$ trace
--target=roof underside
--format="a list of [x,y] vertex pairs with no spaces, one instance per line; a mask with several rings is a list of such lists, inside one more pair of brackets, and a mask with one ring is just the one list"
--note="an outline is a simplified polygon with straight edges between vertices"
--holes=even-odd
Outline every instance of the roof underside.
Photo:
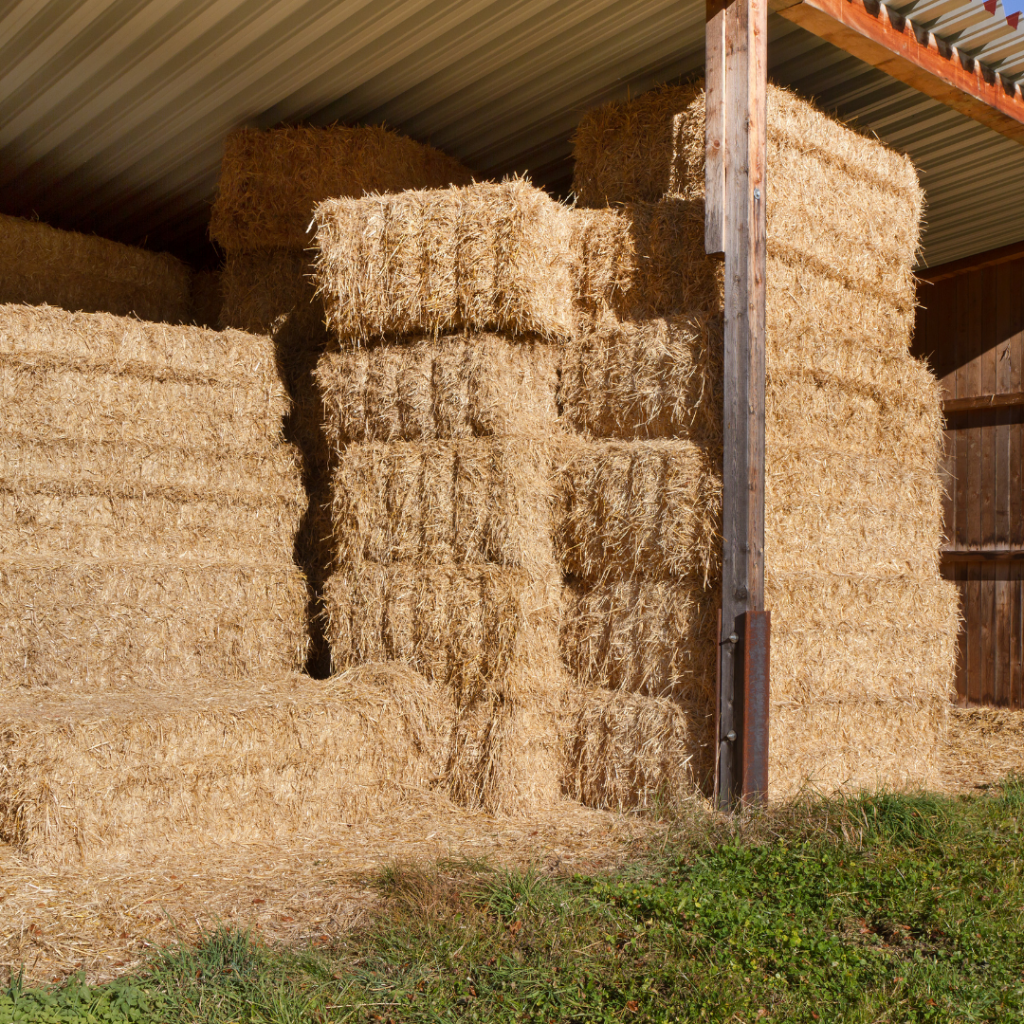
[[[211,253],[204,233],[226,132],[242,124],[266,127],[287,121],[387,123],[460,157],[482,177],[522,170],[564,194],[571,176],[569,136],[586,108],[702,71],[705,4],[688,0],[330,0],[13,0],[0,16],[0,210],[203,259]],[[769,52],[770,75],[910,155],[920,170],[929,205],[923,260],[930,266],[1024,238],[1024,148],[880,73],[790,23],[772,17]]]

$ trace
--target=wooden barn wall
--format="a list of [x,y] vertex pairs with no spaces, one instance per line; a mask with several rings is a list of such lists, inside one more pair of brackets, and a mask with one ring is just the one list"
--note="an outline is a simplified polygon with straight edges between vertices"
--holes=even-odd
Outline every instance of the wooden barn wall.
[[1024,253],[1018,257],[987,264],[984,258],[932,272],[919,286],[919,308],[914,346],[916,354],[927,358],[941,379],[946,417],[946,455],[947,493],[944,510],[947,544],[943,559],[943,574],[959,586],[963,619],[959,644],[957,687],[960,703],[1024,706],[1024,503],[1022,499],[1022,461],[1024,457],[1024,405],[1021,400],[1024,353]]

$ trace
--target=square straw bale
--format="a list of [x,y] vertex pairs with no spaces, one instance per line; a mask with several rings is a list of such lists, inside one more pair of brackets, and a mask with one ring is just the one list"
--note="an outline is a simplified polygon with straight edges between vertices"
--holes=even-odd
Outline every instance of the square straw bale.
[[240,378],[226,379],[176,370],[152,369],[144,364],[122,365],[61,358],[48,355],[16,355],[0,352],[0,402],[4,409],[4,428],[44,439],[54,435],[151,447],[158,444],[207,448],[231,445],[244,449],[280,444],[288,398],[280,387],[271,388]]
[[830,443],[841,447],[848,459],[860,458],[878,460],[881,464],[921,467],[935,472],[942,449],[942,414],[937,387],[921,402],[910,401],[898,392],[887,394],[883,385],[863,389],[835,377],[808,373],[791,374],[774,370],[768,376],[766,387],[766,435],[780,453],[825,447]]
[[618,441],[567,439],[560,443],[555,482],[559,511],[554,542],[564,571],[572,576],[587,581],[634,576],[650,579],[697,577],[707,580],[717,574],[721,492],[720,473],[703,449],[686,440]]
[[[766,568],[765,607],[772,609],[774,631],[777,617],[780,630],[790,622],[803,628],[854,626],[867,622],[901,622],[907,610],[911,610],[919,624],[932,624],[937,632],[956,635],[959,614],[956,585],[938,577],[937,573],[839,573],[817,565],[793,569],[781,569],[772,564]],[[945,681],[941,693],[947,694]]]
[[[819,501],[814,494],[791,496],[774,493],[766,511],[766,547],[773,566],[780,569],[825,566],[836,572],[877,574],[894,573],[931,574],[937,571],[938,551],[942,538],[941,522],[934,507],[914,507],[912,501],[903,502],[899,493],[882,497],[881,507],[860,496],[836,501]],[[935,488],[935,507],[939,502],[939,489]]]
[[571,336],[574,330],[570,212],[524,179],[514,178],[503,182],[326,201],[316,207],[317,283],[331,329],[343,343],[360,344],[372,338],[425,334],[435,336],[455,330],[507,332],[511,335],[536,335],[555,342]]
[[540,341],[511,340],[495,334],[447,335],[434,342],[423,337],[400,344],[383,344],[357,349],[328,350],[320,360],[315,375],[324,406],[324,431],[334,449],[353,442],[427,441],[510,435],[544,438],[559,431],[557,399],[561,353],[556,345]]
[[421,565],[417,563],[367,564],[339,571],[328,580],[324,590],[328,635],[335,670],[377,659],[405,662],[451,693],[459,710],[485,699],[499,699],[510,705],[559,690],[563,681],[557,646],[561,606],[561,588],[546,580],[536,581],[524,570],[491,565]]
[[[832,448],[803,448],[768,442],[766,482],[765,565],[778,570],[799,572],[826,565],[837,572],[871,572],[887,574],[912,570],[936,575],[942,535],[942,483],[935,463],[922,465],[890,459],[852,456]],[[793,532],[801,522],[816,532],[802,534]]]
[[74,311],[103,312],[125,317],[134,315],[143,320],[186,324],[192,319],[191,269],[169,254],[152,252],[95,236],[60,230],[40,222],[0,215],[0,303],[55,306]]
[[313,254],[302,249],[261,249],[253,251],[231,251],[227,253],[221,280],[222,304],[219,321],[228,326],[259,334],[275,335],[281,333],[287,323],[289,330],[287,337],[294,343],[300,343],[308,337],[308,343],[323,344],[326,340],[323,306],[315,298],[315,285],[313,281]]
[[789,614],[777,615],[772,608],[772,700],[804,702],[873,699],[916,700],[930,701],[953,695],[949,685],[956,657],[956,637],[942,622],[930,623],[914,605],[885,620],[877,612],[857,621],[841,621],[825,625],[804,621]]
[[786,799],[802,793],[829,795],[840,792],[936,789],[940,783],[944,734],[949,710],[949,700],[894,700],[866,698],[862,700],[819,701],[772,706],[769,728],[769,798]]
[[652,582],[641,579],[628,579],[598,584],[570,584],[566,589],[560,648],[574,688],[620,690],[705,704],[709,708],[713,707],[716,650],[717,594],[694,580]]
[[118,439],[111,441],[77,441],[0,432],[0,479],[8,492],[49,489],[56,493],[131,498],[163,497],[177,501],[207,500],[251,506],[301,505],[302,497],[297,456],[290,445],[244,449],[226,446],[206,450],[183,446],[126,446]]
[[271,248],[303,249],[311,243],[307,231],[315,204],[333,196],[359,197],[368,192],[380,193],[468,184],[473,179],[470,171],[447,154],[381,126],[334,126],[326,127],[281,127],[268,130],[238,129],[226,138],[217,198],[211,213],[210,236],[227,250],[255,250]]
[[450,799],[465,807],[485,810],[493,814],[513,816],[535,813],[556,803],[560,794],[560,753],[558,739],[558,714],[551,700],[510,706],[499,700],[493,699],[478,702],[456,714],[451,733],[451,743],[444,777]]
[[[625,101],[609,103],[587,110],[572,137],[575,168],[573,188],[580,206],[600,207],[620,202],[657,202],[667,193],[702,197],[703,190],[697,191],[692,182],[698,155],[682,148],[690,144],[692,132],[683,130],[699,115],[703,127],[703,81],[697,81],[679,86],[662,86]],[[699,158],[703,175],[703,137],[701,133]]]
[[559,392],[565,426],[587,436],[630,440],[680,436],[710,447],[721,442],[722,319],[686,313],[670,317],[621,322],[606,318],[566,345]]
[[591,690],[573,695],[563,726],[564,789],[570,797],[590,807],[618,811],[663,811],[696,794],[699,786],[706,786],[714,763],[710,753],[712,734],[705,706],[689,706],[672,700],[632,693]]
[[49,687],[58,690],[142,690],[158,678],[187,686],[190,680],[214,677],[241,681],[259,674],[297,670],[304,662],[308,642],[305,618],[307,590],[299,570],[290,564],[185,563],[120,560],[18,557],[0,559],[0,684]]
[[338,453],[332,488],[332,521],[337,564],[359,566],[362,562],[487,563],[525,569],[536,577],[552,577],[557,573],[551,541],[553,520],[552,453],[549,442],[518,438],[475,438],[470,440],[352,444]]
[[239,501],[201,497],[189,500],[159,494],[119,497],[109,493],[83,493],[71,484],[64,486],[55,481],[34,486],[31,480],[19,481],[9,490],[9,481],[0,480],[0,557],[36,556],[78,558],[121,558],[210,562],[229,560],[290,564],[303,505],[298,498],[291,501]]
[[193,326],[174,326],[101,313],[72,313],[52,306],[0,305],[0,353],[10,358],[28,358],[115,367],[124,372],[148,373],[158,380],[161,374],[174,374],[233,383],[243,383],[263,389],[271,406],[285,397],[274,360],[274,343],[269,337],[232,330],[217,332]]
[[8,692],[0,722],[0,836],[37,864],[124,862],[149,854],[284,840],[329,832],[377,814],[436,785],[442,770],[451,718],[444,696],[413,671],[398,665],[364,665],[320,683],[298,675],[268,678],[246,690],[209,682],[184,696],[167,690],[135,695],[131,701],[100,694],[75,695],[28,701]]
[[872,287],[854,279],[840,269],[832,268],[770,242],[766,259],[767,301],[766,323],[768,352],[795,344],[807,337],[857,338],[860,343],[882,352],[894,354],[906,352],[910,345],[915,321],[916,292],[912,286],[886,290]]
[[654,203],[628,203],[616,208],[571,210],[571,238],[576,306],[584,328],[609,316],[637,320],[683,313],[711,318],[722,313],[722,262],[704,255],[704,202],[673,197]]

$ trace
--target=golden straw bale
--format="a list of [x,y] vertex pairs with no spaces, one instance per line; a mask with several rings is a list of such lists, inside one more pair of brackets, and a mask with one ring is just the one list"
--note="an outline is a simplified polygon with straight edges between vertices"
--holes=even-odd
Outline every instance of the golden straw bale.
[[[819,566],[808,566],[801,569],[780,569],[772,562],[766,569],[765,604],[773,613],[773,628],[785,629],[790,622],[803,628],[833,628],[855,626],[866,622],[881,623],[902,621],[907,614],[912,614],[920,625],[931,624],[937,632],[955,635],[958,622],[958,607],[956,585],[933,574],[890,573],[840,573]],[[780,692],[784,692],[785,673],[772,670]],[[949,695],[949,679],[941,681],[939,691],[944,697]]]
[[365,562],[359,568],[345,567],[331,576],[324,589],[328,636],[335,671],[367,661],[390,660],[405,662],[452,694],[459,710],[494,694],[510,704],[561,686],[557,644],[562,589],[549,580],[536,580],[524,570],[492,565],[428,565],[398,562],[387,565]]
[[833,447],[809,448],[769,442],[767,458],[765,548],[766,564],[781,571],[825,565],[838,572],[898,573],[910,571],[936,574],[942,535],[941,514],[942,484],[933,459],[932,465],[852,455]]
[[197,495],[189,498],[159,494],[114,496],[109,489],[83,493],[87,489],[55,481],[37,484],[30,480],[0,480],[0,557],[28,556],[155,559],[175,558],[182,562],[236,559],[290,563],[303,503],[298,498],[275,501],[273,497],[237,501],[233,495]]
[[105,312],[121,316],[134,315],[148,321],[184,323],[192,319],[191,271],[185,264],[166,253],[157,253],[94,236],[56,229],[42,223],[0,215],[0,303],[39,305],[43,304],[88,312]]
[[768,350],[773,351],[797,344],[807,336],[838,337],[857,334],[862,342],[884,352],[901,353],[909,349],[915,318],[916,292],[912,284],[887,290],[868,286],[839,269],[829,267],[769,241],[766,265],[767,297],[766,321]]
[[585,327],[611,314],[621,319],[643,319],[680,313],[708,317],[722,313],[722,262],[704,254],[704,202],[671,197],[656,203],[628,203],[620,207],[596,210],[572,209],[570,243],[572,248],[576,305]]
[[[599,207],[622,201],[655,202],[668,193],[703,195],[694,189],[690,179],[695,173],[695,155],[681,149],[691,140],[683,129],[698,116],[703,127],[703,81],[678,86],[663,86],[622,102],[609,103],[587,110],[572,137],[575,171],[573,187],[579,203],[587,207]],[[702,132],[700,143],[701,176],[704,144]]]
[[555,542],[563,570],[578,579],[592,581],[608,577],[642,576],[646,579],[699,576],[706,580],[718,571],[718,543],[721,493],[720,474],[703,449],[687,440],[615,441],[568,439],[560,443],[555,485],[560,512],[556,526]]
[[717,594],[694,580],[652,582],[642,579],[626,579],[596,584],[572,584],[567,587],[561,635],[562,654],[575,688],[619,689],[651,696],[695,700],[712,706],[715,674]]
[[240,128],[226,138],[217,198],[211,213],[210,236],[228,250],[254,250],[270,248],[304,249],[311,242],[307,231],[315,204],[333,196],[361,196],[367,192],[397,192],[414,188],[439,188],[452,184],[468,184],[472,179],[471,172],[452,157],[382,126],[334,126],[322,128],[303,126],[261,130]]
[[949,710],[948,728],[943,752],[942,783],[945,790],[974,792],[998,784],[1011,775],[1024,776],[1024,710],[1001,707],[954,707]]
[[347,568],[331,576],[324,589],[328,636],[335,668],[383,657],[407,663],[448,694],[455,707],[443,778],[453,799],[467,807],[482,807],[494,813],[512,814],[535,809],[556,797],[558,782],[555,710],[566,686],[557,646],[561,586],[533,580],[528,572],[490,565],[426,566],[413,562]]
[[128,447],[120,440],[79,441],[0,432],[0,476],[5,490],[16,493],[20,490],[48,491],[69,496],[80,494],[118,499],[158,497],[183,502],[206,500],[252,507],[280,505],[293,507],[302,500],[296,455],[290,445],[243,448],[196,449],[189,446],[135,445]]
[[557,802],[560,791],[560,753],[558,743],[558,718],[550,700],[510,706],[500,699],[480,700],[455,716],[444,778],[451,798],[457,803],[468,808],[481,808],[495,814],[518,815],[534,813]]
[[60,558],[22,557],[0,559],[0,681],[6,684],[80,689],[145,688],[153,678],[181,682],[209,677],[242,680],[257,674],[296,670],[303,664],[308,643],[305,622],[306,586],[298,570],[290,564],[193,563],[73,558],[66,555]]
[[[865,497],[834,500],[822,498],[810,491],[789,496],[773,484],[766,512],[766,550],[769,561],[777,568],[823,565],[840,572],[883,573],[887,572],[936,573],[942,531],[936,510],[939,503],[939,487],[934,487],[935,503],[917,508],[897,492],[878,506]],[[934,484],[934,476],[929,476],[926,483]]]
[[[956,637],[942,620],[928,621],[927,612],[910,606],[890,620],[882,619],[875,609],[856,622],[848,619],[831,624],[811,623],[793,613],[791,603],[782,614],[772,607],[772,699],[780,701],[854,700],[868,698],[930,701],[949,694],[948,684],[956,654]],[[955,606],[947,602],[945,611],[955,613]]]
[[224,378],[139,364],[101,363],[43,355],[11,355],[0,350],[0,402],[4,409],[4,427],[26,435],[119,441],[125,445],[219,447],[231,444],[240,449],[275,444],[281,441],[283,417],[287,409],[287,398],[281,386],[271,388],[239,378]]
[[50,306],[0,305],[0,352],[9,357],[38,358],[100,366],[117,366],[124,372],[150,373],[157,380],[163,372],[172,380],[176,370],[183,380],[210,378],[262,388],[272,408],[285,397],[274,361],[274,347],[271,338],[230,330],[215,332],[192,326],[174,326],[103,314],[73,313]]
[[617,811],[658,810],[673,806],[705,784],[713,759],[709,753],[713,732],[704,707],[683,705],[672,700],[633,693],[590,690],[574,695],[563,728],[564,789],[570,797],[592,807]]
[[358,565],[363,562],[490,563],[529,570],[534,575],[549,576],[556,572],[552,544],[553,503],[550,443],[522,438],[476,438],[451,442],[406,442],[351,444],[338,453],[333,479],[332,521],[338,565]]
[[686,313],[636,322],[604,320],[569,343],[564,353],[559,394],[565,426],[589,436],[634,440],[665,437],[685,437],[710,446],[721,441],[721,419],[722,330],[721,319]]
[[399,345],[382,344],[360,349],[329,350],[321,358],[315,373],[324,408],[324,429],[330,444],[336,448],[351,442],[427,441],[508,435],[544,438],[558,429],[559,348],[547,342],[512,341],[493,334],[445,336],[434,342],[422,337]]
[[315,274],[330,326],[341,341],[360,343],[375,337],[427,334],[434,336],[458,329],[536,335],[555,341],[570,337],[574,330],[570,212],[524,179],[514,178],[504,182],[325,201],[316,208],[318,254]]
[[365,665],[323,682],[299,676],[268,677],[247,688],[206,683],[185,695],[166,689],[124,698],[102,694],[53,696],[42,701],[5,694],[0,726],[0,837],[37,863],[121,862],[151,853],[275,841],[331,831],[363,820],[435,785],[443,769],[450,715],[443,695],[410,669],[395,665]]
[[906,790],[935,789],[942,779],[940,774],[944,735],[949,707],[948,700],[939,697],[930,701],[878,699],[867,697],[862,700],[847,698],[830,702],[819,699],[812,702],[787,703],[773,702],[769,724],[769,797],[782,800],[803,793],[829,794],[862,790]]

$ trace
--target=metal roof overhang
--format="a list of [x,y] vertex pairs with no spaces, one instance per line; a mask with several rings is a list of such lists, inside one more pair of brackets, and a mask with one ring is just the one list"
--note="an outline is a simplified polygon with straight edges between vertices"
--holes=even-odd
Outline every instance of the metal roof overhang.
[[[386,123],[456,154],[483,177],[521,170],[563,194],[571,184],[570,136],[583,110],[702,70],[705,4],[696,0],[317,0],[11,0],[0,7],[0,210],[204,259],[206,226],[225,134],[236,126],[302,121]],[[903,84],[775,14],[770,20],[770,76],[912,156],[929,198],[922,262],[934,265],[1024,239],[1024,146]],[[997,69],[1011,84],[1024,73],[1024,32],[995,0],[893,0],[903,14]]]

